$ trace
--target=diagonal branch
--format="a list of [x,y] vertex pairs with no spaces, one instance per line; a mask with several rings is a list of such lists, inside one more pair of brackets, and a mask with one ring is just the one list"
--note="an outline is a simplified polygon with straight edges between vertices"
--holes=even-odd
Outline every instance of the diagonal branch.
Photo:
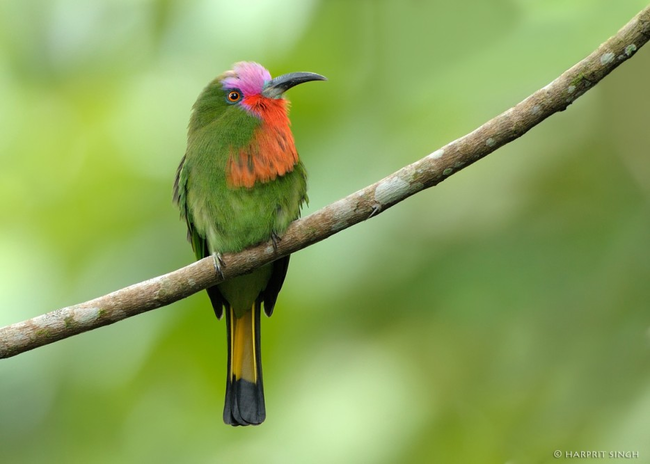
[[172,303],[211,286],[309,246],[353,225],[375,216],[412,195],[435,185],[506,144],[520,137],[532,128],[556,112],[562,111],[640,49],[650,38],[650,6],[644,9],[618,32],[587,57],[562,74],[556,79],[515,106],[487,122],[475,130],[377,182],[293,223],[274,249],[272,242],[264,243],[236,254],[223,255],[224,264],[222,276],[215,272],[213,258],[206,258],[175,271],[125,288],[87,302],[64,308],[21,322],[0,328],[0,358],[5,358]]

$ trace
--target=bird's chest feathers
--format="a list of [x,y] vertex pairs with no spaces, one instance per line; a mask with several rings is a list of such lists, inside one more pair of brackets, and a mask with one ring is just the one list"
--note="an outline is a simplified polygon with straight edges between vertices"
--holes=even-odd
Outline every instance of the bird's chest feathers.
[[252,188],[257,181],[263,183],[271,181],[292,171],[299,159],[296,151],[287,113],[287,101],[282,99],[270,99],[259,96],[246,97],[243,102],[248,112],[261,119],[261,124],[254,130],[253,135],[249,143],[237,148],[231,148],[226,169],[226,179],[229,187],[241,187]]

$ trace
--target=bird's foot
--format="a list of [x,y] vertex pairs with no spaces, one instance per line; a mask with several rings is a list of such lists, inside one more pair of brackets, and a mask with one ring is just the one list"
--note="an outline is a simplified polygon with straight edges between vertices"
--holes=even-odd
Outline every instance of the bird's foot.
[[221,278],[222,279],[224,279],[224,275],[222,269],[226,267],[225,261],[224,261],[222,256],[220,252],[216,252],[212,254],[215,271]]
[[271,238],[273,245],[274,251],[277,251],[279,242],[283,239],[276,233],[272,231]]

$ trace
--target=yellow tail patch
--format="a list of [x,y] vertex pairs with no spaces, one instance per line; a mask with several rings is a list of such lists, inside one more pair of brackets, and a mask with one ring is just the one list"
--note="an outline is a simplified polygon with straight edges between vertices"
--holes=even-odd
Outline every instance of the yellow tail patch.
[[248,311],[240,318],[236,317],[234,311],[230,307],[231,335],[231,371],[230,373],[231,379],[236,380],[242,379],[253,383],[257,382],[256,348],[255,319],[254,309]]

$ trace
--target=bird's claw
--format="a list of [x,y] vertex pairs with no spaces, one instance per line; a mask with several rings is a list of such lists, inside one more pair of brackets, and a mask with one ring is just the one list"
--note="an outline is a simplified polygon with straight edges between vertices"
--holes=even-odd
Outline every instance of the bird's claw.
[[272,231],[271,238],[273,245],[274,251],[277,251],[279,242],[282,240],[280,236],[277,233],[273,232]]
[[224,261],[222,256],[220,252],[216,252],[212,254],[213,258],[213,262],[215,270],[215,271],[219,276],[222,279],[224,279],[224,275],[222,269],[226,267],[225,261]]

